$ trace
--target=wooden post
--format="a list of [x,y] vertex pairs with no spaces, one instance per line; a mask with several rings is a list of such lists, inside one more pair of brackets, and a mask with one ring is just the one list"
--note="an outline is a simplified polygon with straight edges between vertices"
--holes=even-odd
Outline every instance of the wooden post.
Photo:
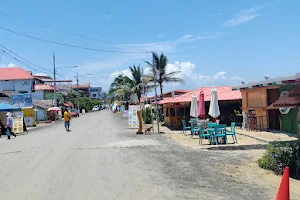
[[137,133],[135,134],[143,134],[142,129],[143,124],[142,123],[142,115],[140,110],[138,110],[137,113],[138,118],[139,122],[139,128]]

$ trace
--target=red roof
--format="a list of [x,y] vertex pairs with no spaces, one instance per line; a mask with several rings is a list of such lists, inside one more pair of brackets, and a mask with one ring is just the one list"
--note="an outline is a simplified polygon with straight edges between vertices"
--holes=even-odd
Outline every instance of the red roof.
[[292,90],[289,94],[282,96],[276,101],[267,107],[266,109],[277,109],[281,107],[299,107],[300,105],[300,96],[299,89]]
[[[90,85],[88,84],[82,84],[78,85],[78,88],[81,89],[86,89],[90,87]],[[73,87],[71,88],[76,89],[77,87],[77,85],[75,84],[71,86]]]
[[54,88],[54,87],[50,85],[42,84],[36,84],[34,87],[36,91],[43,90],[50,90],[51,91],[52,90],[53,92]]
[[16,67],[14,68],[0,68],[0,80],[16,80],[33,79],[33,77],[29,71],[25,71],[25,70],[21,68]]
[[[200,88],[195,90],[193,90],[189,92],[174,98],[162,99],[164,100],[159,101],[159,104],[171,103],[190,102],[191,102],[192,98],[192,94],[195,94],[197,97],[198,99],[200,90],[202,89],[202,90],[204,94],[204,100],[206,101],[210,101],[211,97],[211,91],[212,87],[202,87]],[[233,91],[232,88],[233,87],[216,87],[218,96],[218,100],[235,100],[242,99],[241,92],[237,90]]]

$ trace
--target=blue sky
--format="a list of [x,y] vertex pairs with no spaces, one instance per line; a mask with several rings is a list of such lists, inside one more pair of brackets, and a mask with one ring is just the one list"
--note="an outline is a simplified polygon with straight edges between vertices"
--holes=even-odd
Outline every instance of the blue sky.
[[[164,90],[179,89],[192,89],[203,86],[222,85],[238,85],[243,81],[248,82],[262,79],[266,76],[273,77],[294,74],[299,72],[300,62],[300,29],[298,25],[300,18],[299,8],[300,2],[295,0],[285,1],[276,0],[266,1],[253,0],[249,1],[228,0],[192,1],[143,1],[134,0],[122,1],[86,1],[82,3],[78,1],[53,1],[46,3],[39,1],[21,1],[17,3],[7,0],[3,0],[0,13],[0,26],[8,29],[49,40],[92,48],[126,51],[151,51],[164,52],[169,60],[168,71],[179,70],[183,72],[180,76],[187,81],[185,85],[166,85]],[[73,79],[78,70],[80,76],[91,76],[89,80],[95,85],[107,88],[111,80],[119,73],[128,74],[128,65],[139,64],[145,68],[144,60],[151,60],[151,54],[135,53],[123,54],[89,51],[71,48],[45,43],[17,35],[0,29],[0,43],[19,55],[44,68],[34,72],[51,73],[52,65],[52,53],[56,54],[57,68],[61,78]],[[70,32],[84,35],[110,42],[111,44],[80,37],[31,24],[2,15],[6,14],[26,20]],[[17,65],[28,69],[29,68],[2,54],[0,66]],[[88,78],[81,77],[80,82],[88,82]],[[79,67],[74,69],[62,67],[71,67],[75,65]]]

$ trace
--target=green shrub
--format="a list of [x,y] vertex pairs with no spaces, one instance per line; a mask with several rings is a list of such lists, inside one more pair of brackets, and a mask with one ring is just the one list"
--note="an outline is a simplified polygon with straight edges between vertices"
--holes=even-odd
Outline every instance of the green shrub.
[[151,113],[150,108],[147,108],[142,111],[142,116],[143,120],[146,124],[150,124],[151,122]]
[[298,142],[293,142],[289,143],[283,142],[279,142],[277,143],[269,144],[266,149],[266,151],[263,156],[263,157],[258,160],[258,163],[260,167],[265,169],[274,171],[275,174],[283,174],[284,170],[285,167],[288,166],[292,169],[290,170],[293,171],[295,167],[295,162],[297,159],[299,155],[299,149],[300,143]]

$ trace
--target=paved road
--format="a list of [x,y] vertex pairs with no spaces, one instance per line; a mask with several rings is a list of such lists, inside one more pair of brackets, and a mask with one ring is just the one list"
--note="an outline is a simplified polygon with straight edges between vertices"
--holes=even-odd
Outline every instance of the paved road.
[[56,124],[10,140],[0,139],[0,198],[7,200],[39,200],[68,199],[72,200],[117,199],[127,200],[180,199],[268,199],[264,190],[253,185],[236,182],[229,177],[221,173],[219,167],[223,163],[229,163],[240,162],[240,159],[233,159],[229,152],[213,152],[188,149],[177,145],[162,135],[142,135],[136,136],[132,130],[127,128],[126,120],[117,114],[113,114],[108,111],[100,111],[100,112],[88,114],[72,121],[71,132],[65,132],[62,124]]

